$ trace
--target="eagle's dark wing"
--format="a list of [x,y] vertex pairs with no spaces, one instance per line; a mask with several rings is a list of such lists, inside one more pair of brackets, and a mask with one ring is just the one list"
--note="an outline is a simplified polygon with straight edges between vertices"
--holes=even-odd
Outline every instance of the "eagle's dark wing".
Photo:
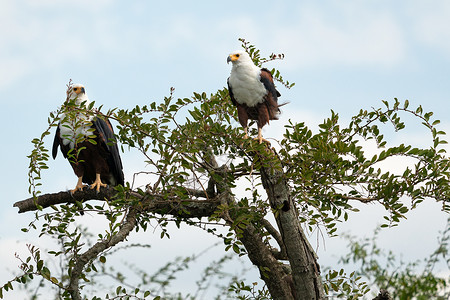
[[276,90],[271,72],[267,69],[266,68],[262,68],[261,71],[260,80],[268,91],[272,96],[277,103],[277,100],[279,99],[276,99],[282,95]]
[[63,140],[63,136],[62,138],[60,129],[61,123],[59,123],[56,129],[52,150],[52,155],[53,159],[55,159],[57,155],[58,151],[58,147],[60,148],[64,158],[68,158],[68,154],[70,150],[70,147],[68,143],[68,145],[64,145]]
[[60,124],[58,124],[55,134],[54,139],[52,150],[52,156],[54,160],[57,156],[58,148],[60,145],[61,141],[60,132],[60,127],[59,129]]
[[229,82],[229,77],[227,80],[228,89],[231,101],[232,101],[233,105],[237,106],[238,103],[237,102],[234,97],[232,90],[232,88]]
[[98,133],[98,140],[107,151],[109,154],[106,160],[110,170],[116,180],[116,184],[124,185],[124,177],[122,169],[123,169],[121,160],[118,148],[116,139],[114,135],[113,128],[108,119],[104,120],[101,118],[97,117],[91,122]]

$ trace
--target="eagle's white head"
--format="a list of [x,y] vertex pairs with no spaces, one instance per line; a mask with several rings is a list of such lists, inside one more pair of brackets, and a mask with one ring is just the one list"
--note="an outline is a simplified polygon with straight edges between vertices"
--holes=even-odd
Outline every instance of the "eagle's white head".
[[69,86],[66,93],[67,93],[67,96],[68,100],[72,100],[76,98],[78,103],[84,102],[85,101],[89,102],[88,96],[87,96],[85,88],[82,84],[73,84]]
[[253,61],[252,60],[247,52],[240,50],[238,50],[234,52],[230,53],[227,59],[227,63],[232,62],[233,66],[246,65],[250,64],[253,65],[254,65]]
[[[78,113],[74,116],[71,114],[61,113],[61,122],[59,125],[63,145],[70,145],[70,148],[74,148],[76,137],[78,137],[80,134],[84,136],[88,136],[92,134],[91,123],[93,116],[82,113]],[[82,84],[72,84],[68,86],[66,93],[67,93],[67,97],[66,101],[74,100],[75,98],[76,105],[80,105],[81,103],[85,102],[86,105],[90,103],[84,87]]]

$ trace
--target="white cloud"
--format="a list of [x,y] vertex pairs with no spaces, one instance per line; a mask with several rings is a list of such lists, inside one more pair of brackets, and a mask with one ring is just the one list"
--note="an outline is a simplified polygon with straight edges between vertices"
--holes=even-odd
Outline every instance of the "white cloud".
[[406,55],[406,40],[401,27],[393,15],[383,12],[369,11],[367,7],[361,7],[350,14],[346,11],[349,6],[341,5],[334,7],[333,14],[340,15],[338,19],[328,14],[319,7],[304,7],[299,10],[298,21],[273,33],[277,46],[289,55],[290,63],[293,59],[295,67],[346,65],[350,66],[377,65],[388,66],[402,62]]
[[415,1],[409,6],[407,11],[411,22],[414,34],[414,38],[418,40],[418,41],[434,48],[450,59],[449,50],[450,52],[450,17],[449,19],[450,11],[450,2],[446,1],[429,1],[425,2]]

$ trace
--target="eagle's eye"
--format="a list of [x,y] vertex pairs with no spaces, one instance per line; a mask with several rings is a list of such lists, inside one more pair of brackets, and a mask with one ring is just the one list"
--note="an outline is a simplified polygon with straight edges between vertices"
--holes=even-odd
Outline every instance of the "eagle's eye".
[[236,54],[236,57],[239,58],[240,54]]
[[74,91],[77,91],[78,88],[73,88]]

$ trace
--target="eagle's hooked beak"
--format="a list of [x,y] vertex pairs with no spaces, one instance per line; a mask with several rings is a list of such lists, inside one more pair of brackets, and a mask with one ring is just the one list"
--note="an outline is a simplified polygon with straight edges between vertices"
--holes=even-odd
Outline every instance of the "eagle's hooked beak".
[[240,54],[238,53],[232,53],[234,54],[230,54],[227,59],[227,63],[231,62],[229,61],[233,62],[237,61],[240,57]]
[[81,89],[80,93],[85,94],[85,88],[83,87],[81,87]]

